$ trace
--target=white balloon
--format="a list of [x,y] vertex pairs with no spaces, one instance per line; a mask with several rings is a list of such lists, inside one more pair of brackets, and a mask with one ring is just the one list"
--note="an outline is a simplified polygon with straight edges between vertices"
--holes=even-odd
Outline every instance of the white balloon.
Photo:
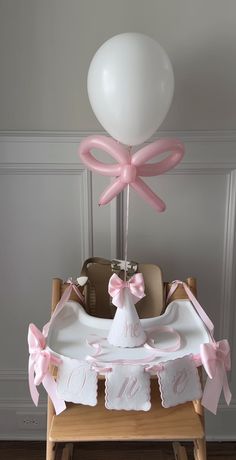
[[137,145],[142,143],[154,134],[163,121],[169,109],[172,100],[174,89],[174,77],[171,63],[166,53],[157,41],[145,35],[137,33],[125,33],[113,37],[107,41],[98,49],[91,62],[89,70],[87,83],[89,99],[93,110],[97,118],[105,130],[115,139],[126,145]]

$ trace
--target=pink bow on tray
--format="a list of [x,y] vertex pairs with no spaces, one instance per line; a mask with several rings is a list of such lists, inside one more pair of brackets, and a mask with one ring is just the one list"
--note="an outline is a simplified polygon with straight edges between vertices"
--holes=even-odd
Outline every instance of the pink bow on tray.
[[55,356],[46,349],[46,339],[42,333],[32,322],[29,326],[28,334],[29,358],[29,365],[28,374],[29,386],[32,399],[35,405],[38,406],[39,394],[36,387],[42,383],[51,399],[57,414],[61,413],[66,407],[64,401],[58,398],[56,390],[56,383],[51,374],[49,368],[50,364],[57,366],[60,364],[61,360]]
[[[165,210],[165,204],[146,184],[139,176],[147,177],[161,175],[173,168],[180,162],[184,154],[184,147],[180,140],[176,139],[160,139],[148,145],[131,155],[126,148],[113,139],[105,136],[89,136],[81,142],[79,149],[80,158],[85,165],[93,171],[106,176],[115,177],[113,183],[106,188],[100,197],[99,204],[103,205],[108,203],[122,191],[123,191],[128,184],[145,200],[157,211],[161,212]],[[93,148],[103,150],[116,160],[117,164],[107,164],[97,160],[89,151]],[[158,162],[152,163],[147,163],[147,161],[157,156],[167,152],[171,152],[166,158]]]

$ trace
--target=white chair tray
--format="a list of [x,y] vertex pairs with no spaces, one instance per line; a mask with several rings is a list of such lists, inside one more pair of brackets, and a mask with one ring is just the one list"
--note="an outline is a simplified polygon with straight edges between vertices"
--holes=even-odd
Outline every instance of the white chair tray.
[[[64,357],[76,359],[82,361],[95,353],[88,341],[97,341],[101,343],[102,349],[102,355],[97,358],[101,362],[111,363],[115,360],[128,360],[143,359],[150,356],[150,350],[142,346],[134,348],[121,348],[110,345],[106,339],[113,320],[98,318],[89,315],[80,304],[74,301],[70,301],[65,304],[63,309],[54,319],[51,323],[47,341],[47,345],[53,353],[62,358]],[[208,331],[189,300],[175,300],[169,304],[165,312],[160,317],[143,319],[142,318],[141,323],[149,339],[153,339],[155,347],[161,348],[168,348],[175,344],[176,336],[165,330],[161,331],[157,329],[166,326],[172,328],[181,336],[181,344],[179,349],[155,358],[155,363],[168,361],[182,357],[191,354],[198,355],[201,343],[207,343],[211,341]]]

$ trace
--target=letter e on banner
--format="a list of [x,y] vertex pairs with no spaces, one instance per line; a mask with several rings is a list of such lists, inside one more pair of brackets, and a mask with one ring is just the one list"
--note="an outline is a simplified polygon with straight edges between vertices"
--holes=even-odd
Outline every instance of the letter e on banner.
[[201,386],[197,369],[191,355],[187,355],[187,356],[161,363],[161,370],[159,370],[157,374],[159,382],[160,391],[162,399],[162,405],[165,407],[170,407],[189,401],[201,398],[202,394]]

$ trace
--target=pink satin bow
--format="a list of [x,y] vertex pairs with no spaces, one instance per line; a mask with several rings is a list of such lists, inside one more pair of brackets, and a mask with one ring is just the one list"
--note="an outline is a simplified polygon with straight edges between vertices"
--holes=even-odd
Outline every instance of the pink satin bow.
[[120,308],[124,308],[124,302],[123,289],[128,288],[132,296],[134,304],[136,303],[145,296],[144,289],[144,283],[143,276],[140,272],[131,277],[129,281],[123,281],[115,274],[112,275],[109,281],[108,289],[109,295],[113,298],[112,302],[116,307]]
[[[131,156],[126,148],[113,139],[105,136],[90,136],[81,142],[79,149],[80,158],[85,165],[90,169],[100,174],[107,176],[115,176],[116,178],[111,185],[108,186],[102,194],[99,201],[99,205],[107,204],[125,188],[128,184],[157,211],[161,212],[165,210],[165,204],[146,184],[139,176],[147,177],[160,175],[175,167],[182,159],[184,152],[184,145],[177,139],[160,139],[142,148]],[[93,148],[104,150],[112,156],[118,163],[116,164],[107,164],[97,160],[93,156],[89,150]],[[145,163],[149,160],[158,155],[168,152],[171,152],[169,156],[159,162],[153,163]]]
[[45,349],[46,345],[46,340],[42,333],[32,322],[29,326],[28,335],[29,357],[28,376],[30,392],[33,401],[36,406],[38,405],[39,395],[38,391],[36,387],[42,383],[51,399],[57,415],[66,408],[65,402],[57,397],[56,388],[56,383],[49,371],[49,365],[51,364],[57,366],[60,364],[61,360],[52,354],[49,350]]
[[44,325],[43,329],[43,333],[46,338],[48,335],[49,329],[51,324],[55,318],[60,312],[63,308],[66,302],[69,301],[72,292],[74,289],[74,291],[80,300],[83,306],[84,302],[84,298],[77,286],[75,281],[70,277],[67,281],[67,285],[68,283],[69,285],[65,290],[53,313],[49,322]]
[[228,341],[224,339],[216,343],[213,336],[214,330],[214,325],[201,306],[186,283],[178,280],[173,281],[167,297],[167,303],[179,285],[182,285],[185,291],[199,316],[207,328],[212,342],[200,345],[200,360],[204,367],[208,375],[208,378],[204,390],[202,401],[202,405],[215,414],[217,410],[219,400],[222,389],[223,388],[225,399],[229,406],[231,399],[231,394],[228,383],[227,375],[226,371],[230,370],[231,366],[230,357],[230,347]]
[[200,354],[203,365],[208,375],[207,381],[204,390],[202,401],[202,405],[215,414],[217,410],[218,404],[222,389],[227,403],[229,405],[232,397],[229,386],[227,376],[227,371],[231,370],[230,348],[228,340],[224,339],[218,342],[201,344],[200,349]]

